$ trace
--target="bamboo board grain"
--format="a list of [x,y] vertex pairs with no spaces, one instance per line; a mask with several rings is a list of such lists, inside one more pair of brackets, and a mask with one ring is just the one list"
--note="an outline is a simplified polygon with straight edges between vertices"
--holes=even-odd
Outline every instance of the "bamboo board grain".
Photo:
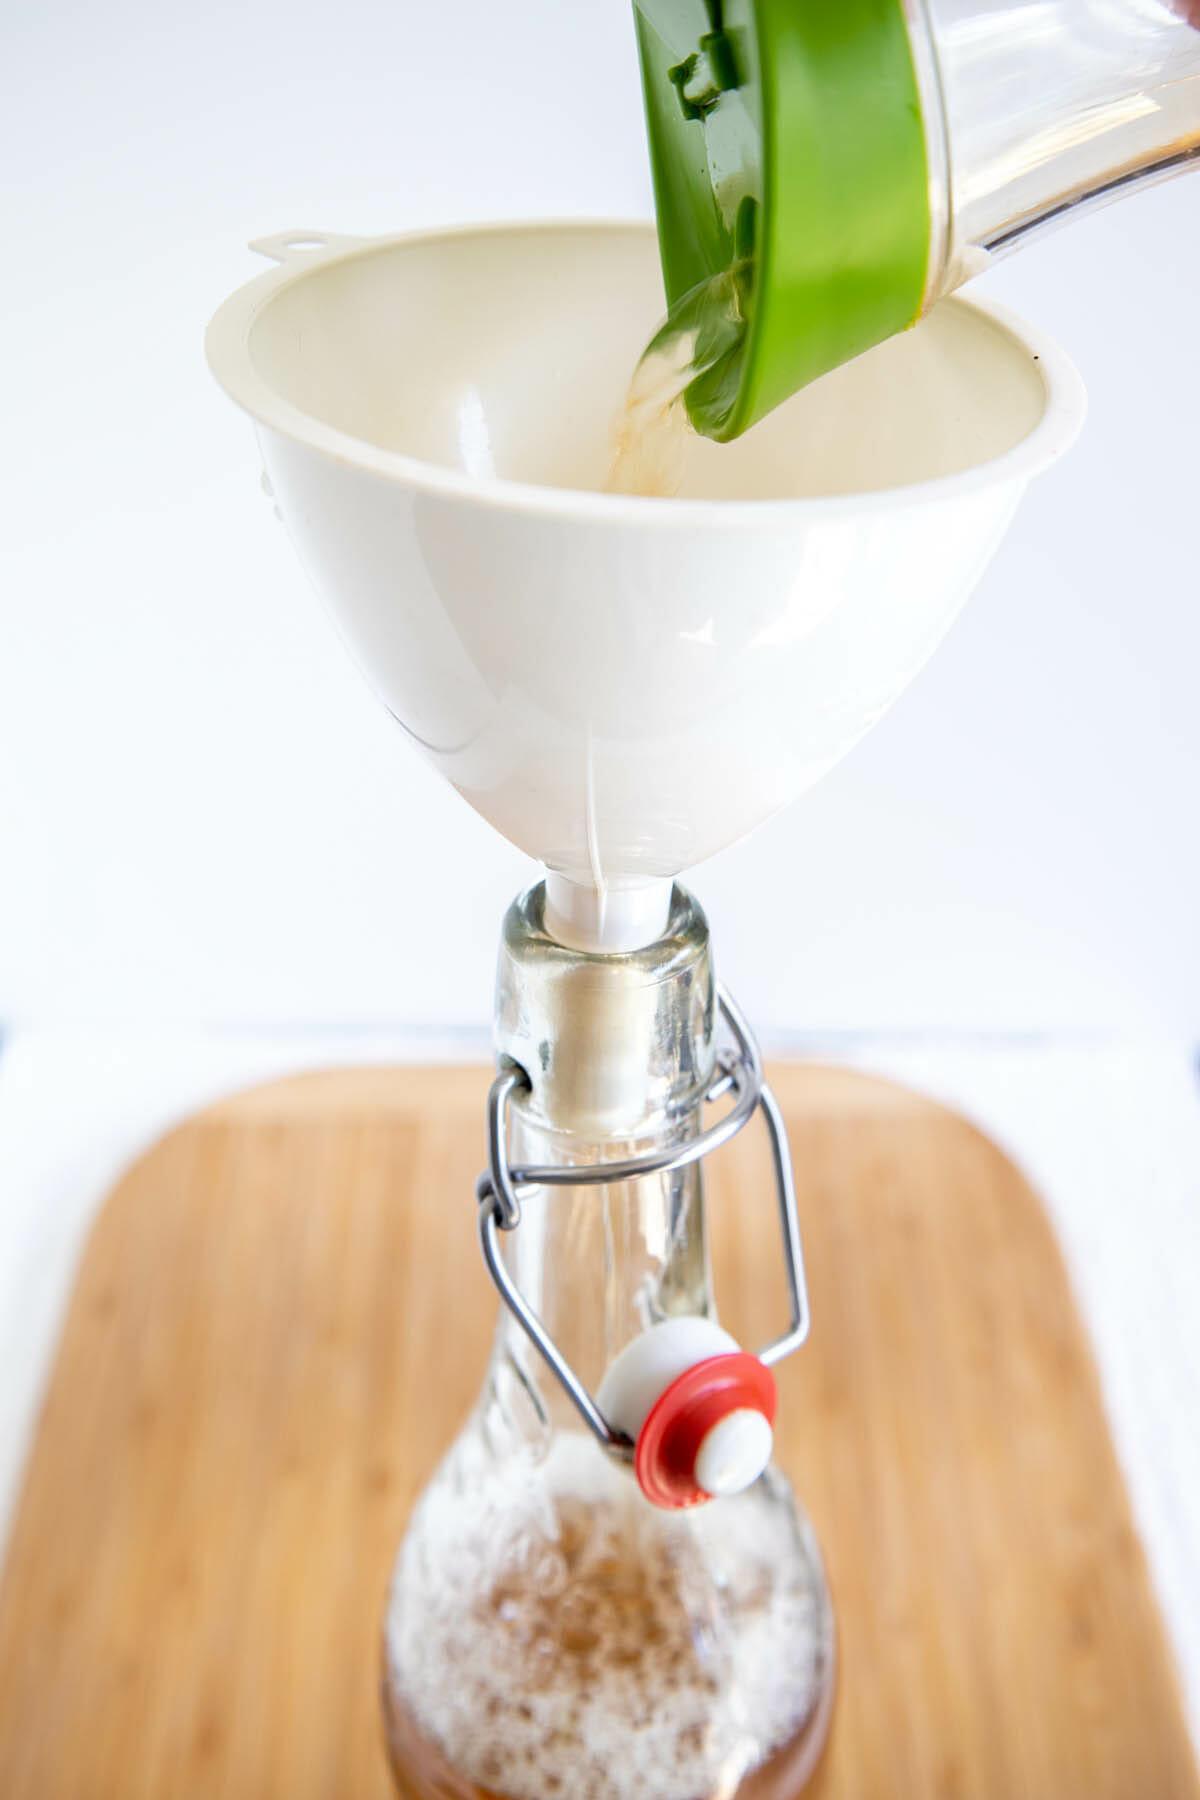
[[[389,1793],[376,1710],[378,1624],[387,1572],[411,1500],[476,1392],[495,1308],[474,1244],[470,1186],[481,1158],[481,1069],[317,1073],[236,1097],[183,1124],[132,1168],[99,1215],[81,1266],[0,1584],[0,1792],[6,1800],[333,1800],[384,1800]],[[792,1138],[817,1324],[809,1347],[781,1371],[780,1453],[807,1502],[825,1547],[839,1621],[841,1675],[830,1748],[812,1791],[823,1800],[1183,1800],[1200,1792],[1166,1645],[1103,1417],[1095,1372],[1042,1208],[1013,1166],[966,1122],[903,1090],[847,1072],[791,1067],[775,1071]],[[711,1166],[717,1288],[730,1327],[760,1341],[783,1306],[763,1144],[745,1137]]]

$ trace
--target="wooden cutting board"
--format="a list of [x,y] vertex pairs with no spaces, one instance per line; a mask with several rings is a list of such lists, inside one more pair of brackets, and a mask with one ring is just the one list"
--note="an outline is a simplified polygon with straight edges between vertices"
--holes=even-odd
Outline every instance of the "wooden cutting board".
[[[484,1070],[326,1072],[269,1086],[214,1107],[159,1142],[126,1176],[97,1219],[78,1277],[0,1585],[0,1794],[7,1800],[343,1800],[386,1800],[389,1789],[376,1714],[378,1631],[385,1580],[411,1501],[475,1394],[487,1352],[495,1304],[474,1243],[472,1182],[481,1161]],[[810,1345],[781,1370],[780,1454],[808,1504],[825,1548],[840,1628],[840,1687],[829,1751],[812,1791],[824,1800],[1170,1800],[1200,1795],[1168,1650],[1103,1417],[1093,1363],[1043,1211],[1014,1166],[963,1120],[898,1088],[846,1072],[792,1066],[775,1072],[792,1135],[816,1324]],[[717,1287],[727,1324],[761,1341],[784,1309],[764,1142],[746,1133],[711,1165]]]

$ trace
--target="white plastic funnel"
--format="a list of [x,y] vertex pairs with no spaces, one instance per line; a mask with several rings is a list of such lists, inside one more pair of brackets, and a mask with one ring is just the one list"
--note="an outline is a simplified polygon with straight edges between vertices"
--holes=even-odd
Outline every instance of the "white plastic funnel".
[[917,327],[811,386],[732,446],[692,442],[682,497],[664,502],[602,495],[611,423],[638,355],[663,309],[655,240],[645,225],[492,226],[362,242],[300,231],[257,245],[280,264],[226,301],[209,328],[208,358],[223,387],[254,417],[276,504],[301,556],[373,687],[423,752],[496,829],[548,867],[587,887],[620,891],[677,874],[739,838],[815,780],[863,735],[930,655],[989,560],[1028,480],[1070,444],[1084,416],[1080,379],[1056,347],[1000,310],[952,298]]

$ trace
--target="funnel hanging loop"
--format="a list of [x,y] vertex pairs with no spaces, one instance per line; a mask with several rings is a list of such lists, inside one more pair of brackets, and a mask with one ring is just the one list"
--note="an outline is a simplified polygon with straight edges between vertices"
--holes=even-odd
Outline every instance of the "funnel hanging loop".
[[366,245],[371,241],[367,238],[322,230],[300,227],[256,238],[247,245],[250,250],[273,261],[284,263],[319,254],[343,254]]
[[476,1181],[480,1238],[485,1262],[504,1303],[534,1345],[592,1433],[606,1449],[626,1460],[633,1458],[633,1440],[613,1428],[509,1273],[500,1251],[499,1233],[520,1225],[520,1190],[546,1186],[598,1185],[669,1172],[696,1162],[728,1142],[760,1108],[766,1121],[774,1169],[790,1309],[789,1329],[755,1354],[768,1367],[802,1346],[809,1332],[810,1314],[786,1127],[778,1103],[765,1080],[758,1047],[739,1008],[723,987],[717,986],[720,1015],[734,1042],[718,1052],[716,1074],[703,1100],[709,1104],[732,1090],[737,1097],[731,1110],[714,1125],[683,1144],[630,1159],[579,1166],[510,1166],[507,1153],[507,1111],[512,1098],[529,1088],[528,1078],[516,1064],[502,1069],[489,1092],[487,1129],[489,1165]]

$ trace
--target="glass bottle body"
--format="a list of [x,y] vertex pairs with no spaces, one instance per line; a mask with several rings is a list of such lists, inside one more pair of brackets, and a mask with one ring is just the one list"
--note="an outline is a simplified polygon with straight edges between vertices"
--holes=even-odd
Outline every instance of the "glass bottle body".
[[[514,1321],[502,1315],[480,1403],[418,1503],[396,1563],[385,1629],[384,1708],[399,1791],[418,1800],[549,1800],[703,1800],[706,1795],[777,1800],[798,1793],[821,1747],[832,1689],[832,1627],[818,1550],[782,1476],[772,1469],[743,1495],[689,1511],[664,1512],[644,1500],[632,1475],[587,1433]],[[712,1063],[712,980],[702,915],[678,895],[668,936],[629,978],[628,958],[584,958],[549,945],[529,897],[510,914],[500,972],[500,1049],[534,1070],[533,1096],[513,1118],[513,1158],[523,1162],[606,1161],[692,1134]],[[522,1223],[505,1243],[515,1277],[592,1391],[607,1365],[632,1337],[665,1316],[712,1313],[700,1170],[696,1167],[604,1187],[543,1189],[524,1200]]]

